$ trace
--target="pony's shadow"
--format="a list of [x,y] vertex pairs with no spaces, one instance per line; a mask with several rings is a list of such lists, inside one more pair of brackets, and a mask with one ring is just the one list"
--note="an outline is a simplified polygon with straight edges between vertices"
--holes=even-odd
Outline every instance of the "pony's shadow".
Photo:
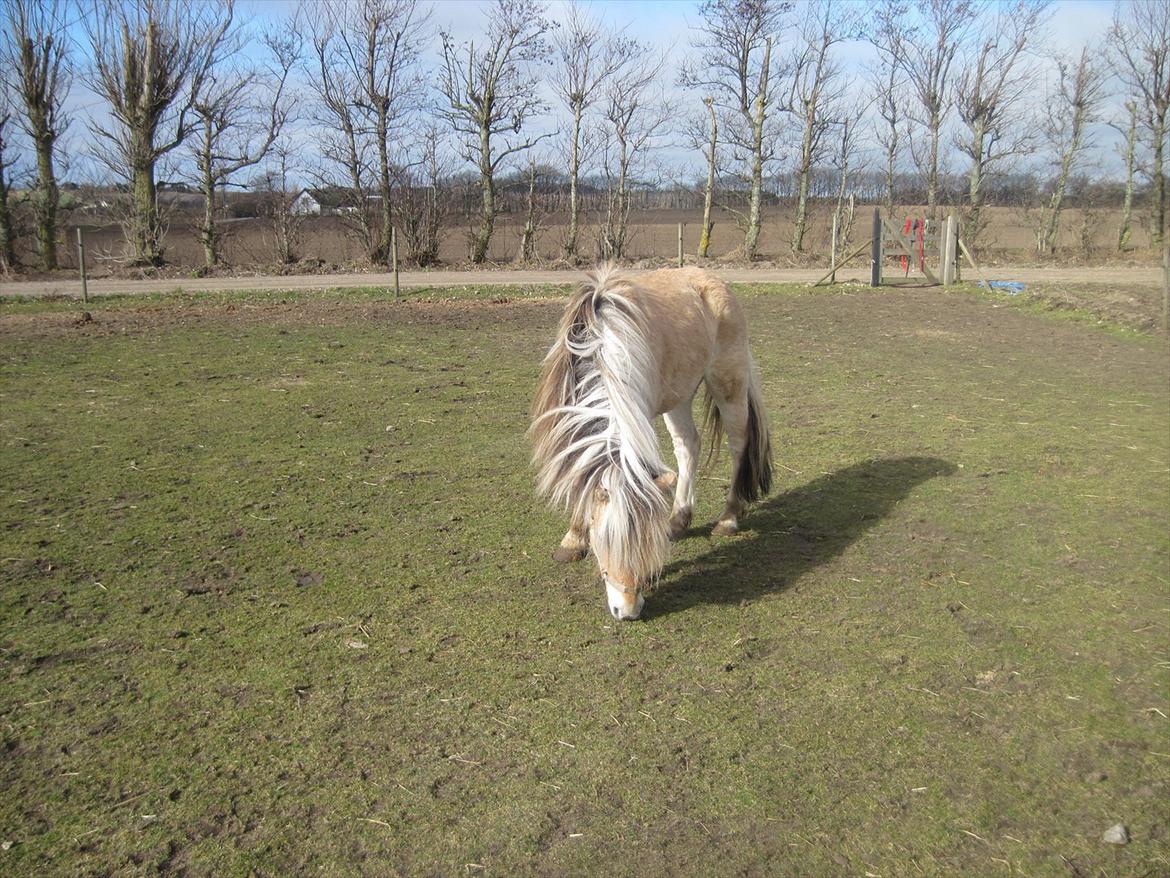
[[[714,548],[693,560],[674,562],[663,572],[662,584],[646,606],[646,617],[657,617],[705,603],[737,603],[787,588],[802,575],[834,558],[892,510],[915,486],[933,477],[951,475],[957,468],[947,461],[925,456],[867,460],[826,475],[756,505],[741,520],[741,535],[714,543]],[[706,529],[693,529],[687,534],[704,533]]]

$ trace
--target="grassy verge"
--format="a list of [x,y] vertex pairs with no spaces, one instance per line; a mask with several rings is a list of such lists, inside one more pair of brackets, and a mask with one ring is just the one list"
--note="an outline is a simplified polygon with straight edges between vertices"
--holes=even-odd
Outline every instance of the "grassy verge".
[[[1167,586],[1170,582],[1170,407],[1164,343],[1047,319],[977,297],[918,291],[817,293],[771,287],[742,291],[777,442],[780,484],[732,540],[713,540],[700,525],[681,543],[642,624],[614,625],[589,563],[561,569],[547,558],[565,523],[533,501],[523,433],[529,393],[560,307],[495,289],[466,296],[492,300],[394,304],[374,292],[105,302],[80,326],[24,303],[0,308],[0,667],[2,871],[6,874],[629,874],[865,874],[1158,874],[1170,868]],[[701,481],[698,523],[716,514],[726,475],[719,467]],[[1124,848],[1102,843],[1100,834],[1120,821],[1132,836]]]

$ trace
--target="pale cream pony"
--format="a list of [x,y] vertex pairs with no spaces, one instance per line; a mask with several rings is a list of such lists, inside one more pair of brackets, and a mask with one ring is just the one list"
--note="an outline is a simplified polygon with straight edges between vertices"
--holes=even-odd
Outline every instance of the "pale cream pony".
[[[700,441],[691,409],[700,384],[706,387],[706,412],[714,449],[725,431],[731,455],[731,486],[714,534],[733,535],[746,504],[769,492],[771,480],[770,439],[742,310],[724,282],[699,268],[670,269],[629,276],[608,265],[597,268],[574,291],[544,365],[533,405],[532,436],[539,494],[571,514],[571,524],[553,557],[560,562],[580,560],[591,547],[604,579],[610,611],[618,619],[637,619],[641,613],[646,589],[658,578],[668,556],[669,540],[682,537],[691,523]],[[677,459],[678,477],[663,464],[653,423],[658,414],[664,415]]]

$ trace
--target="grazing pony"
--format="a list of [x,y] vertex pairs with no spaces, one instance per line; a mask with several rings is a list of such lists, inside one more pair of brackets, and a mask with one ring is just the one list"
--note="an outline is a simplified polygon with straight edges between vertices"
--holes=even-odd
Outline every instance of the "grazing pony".
[[[669,541],[683,536],[691,523],[700,442],[691,407],[700,383],[706,388],[706,416],[715,455],[720,433],[725,431],[732,458],[731,485],[724,509],[713,531],[717,535],[733,535],[746,504],[769,492],[771,481],[769,432],[749,346],[744,313],[724,282],[698,268],[666,269],[629,277],[607,264],[594,270],[572,295],[544,364],[533,405],[531,430],[539,494],[571,515],[571,524],[553,557],[559,562],[580,560],[591,547],[605,582],[610,612],[618,619],[637,619],[643,609],[645,589],[658,577],[667,559]],[[679,468],[677,476],[663,464],[652,419],[663,413]]]

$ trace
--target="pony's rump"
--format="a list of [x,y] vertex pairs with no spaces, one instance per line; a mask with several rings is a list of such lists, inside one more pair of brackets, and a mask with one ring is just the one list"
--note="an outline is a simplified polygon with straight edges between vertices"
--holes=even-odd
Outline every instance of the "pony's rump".
[[[772,452],[770,442],[770,433],[763,405],[754,365],[749,361],[750,375],[747,400],[746,444],[733,476],[732,490],[737,498],[744,503],[754,502],[770,492],[772,483]],[[717,459],[724,432],[722,415],[710,387],[704,386],[703,425],[708,437],[709,445],[706,464],[710,465]]]

